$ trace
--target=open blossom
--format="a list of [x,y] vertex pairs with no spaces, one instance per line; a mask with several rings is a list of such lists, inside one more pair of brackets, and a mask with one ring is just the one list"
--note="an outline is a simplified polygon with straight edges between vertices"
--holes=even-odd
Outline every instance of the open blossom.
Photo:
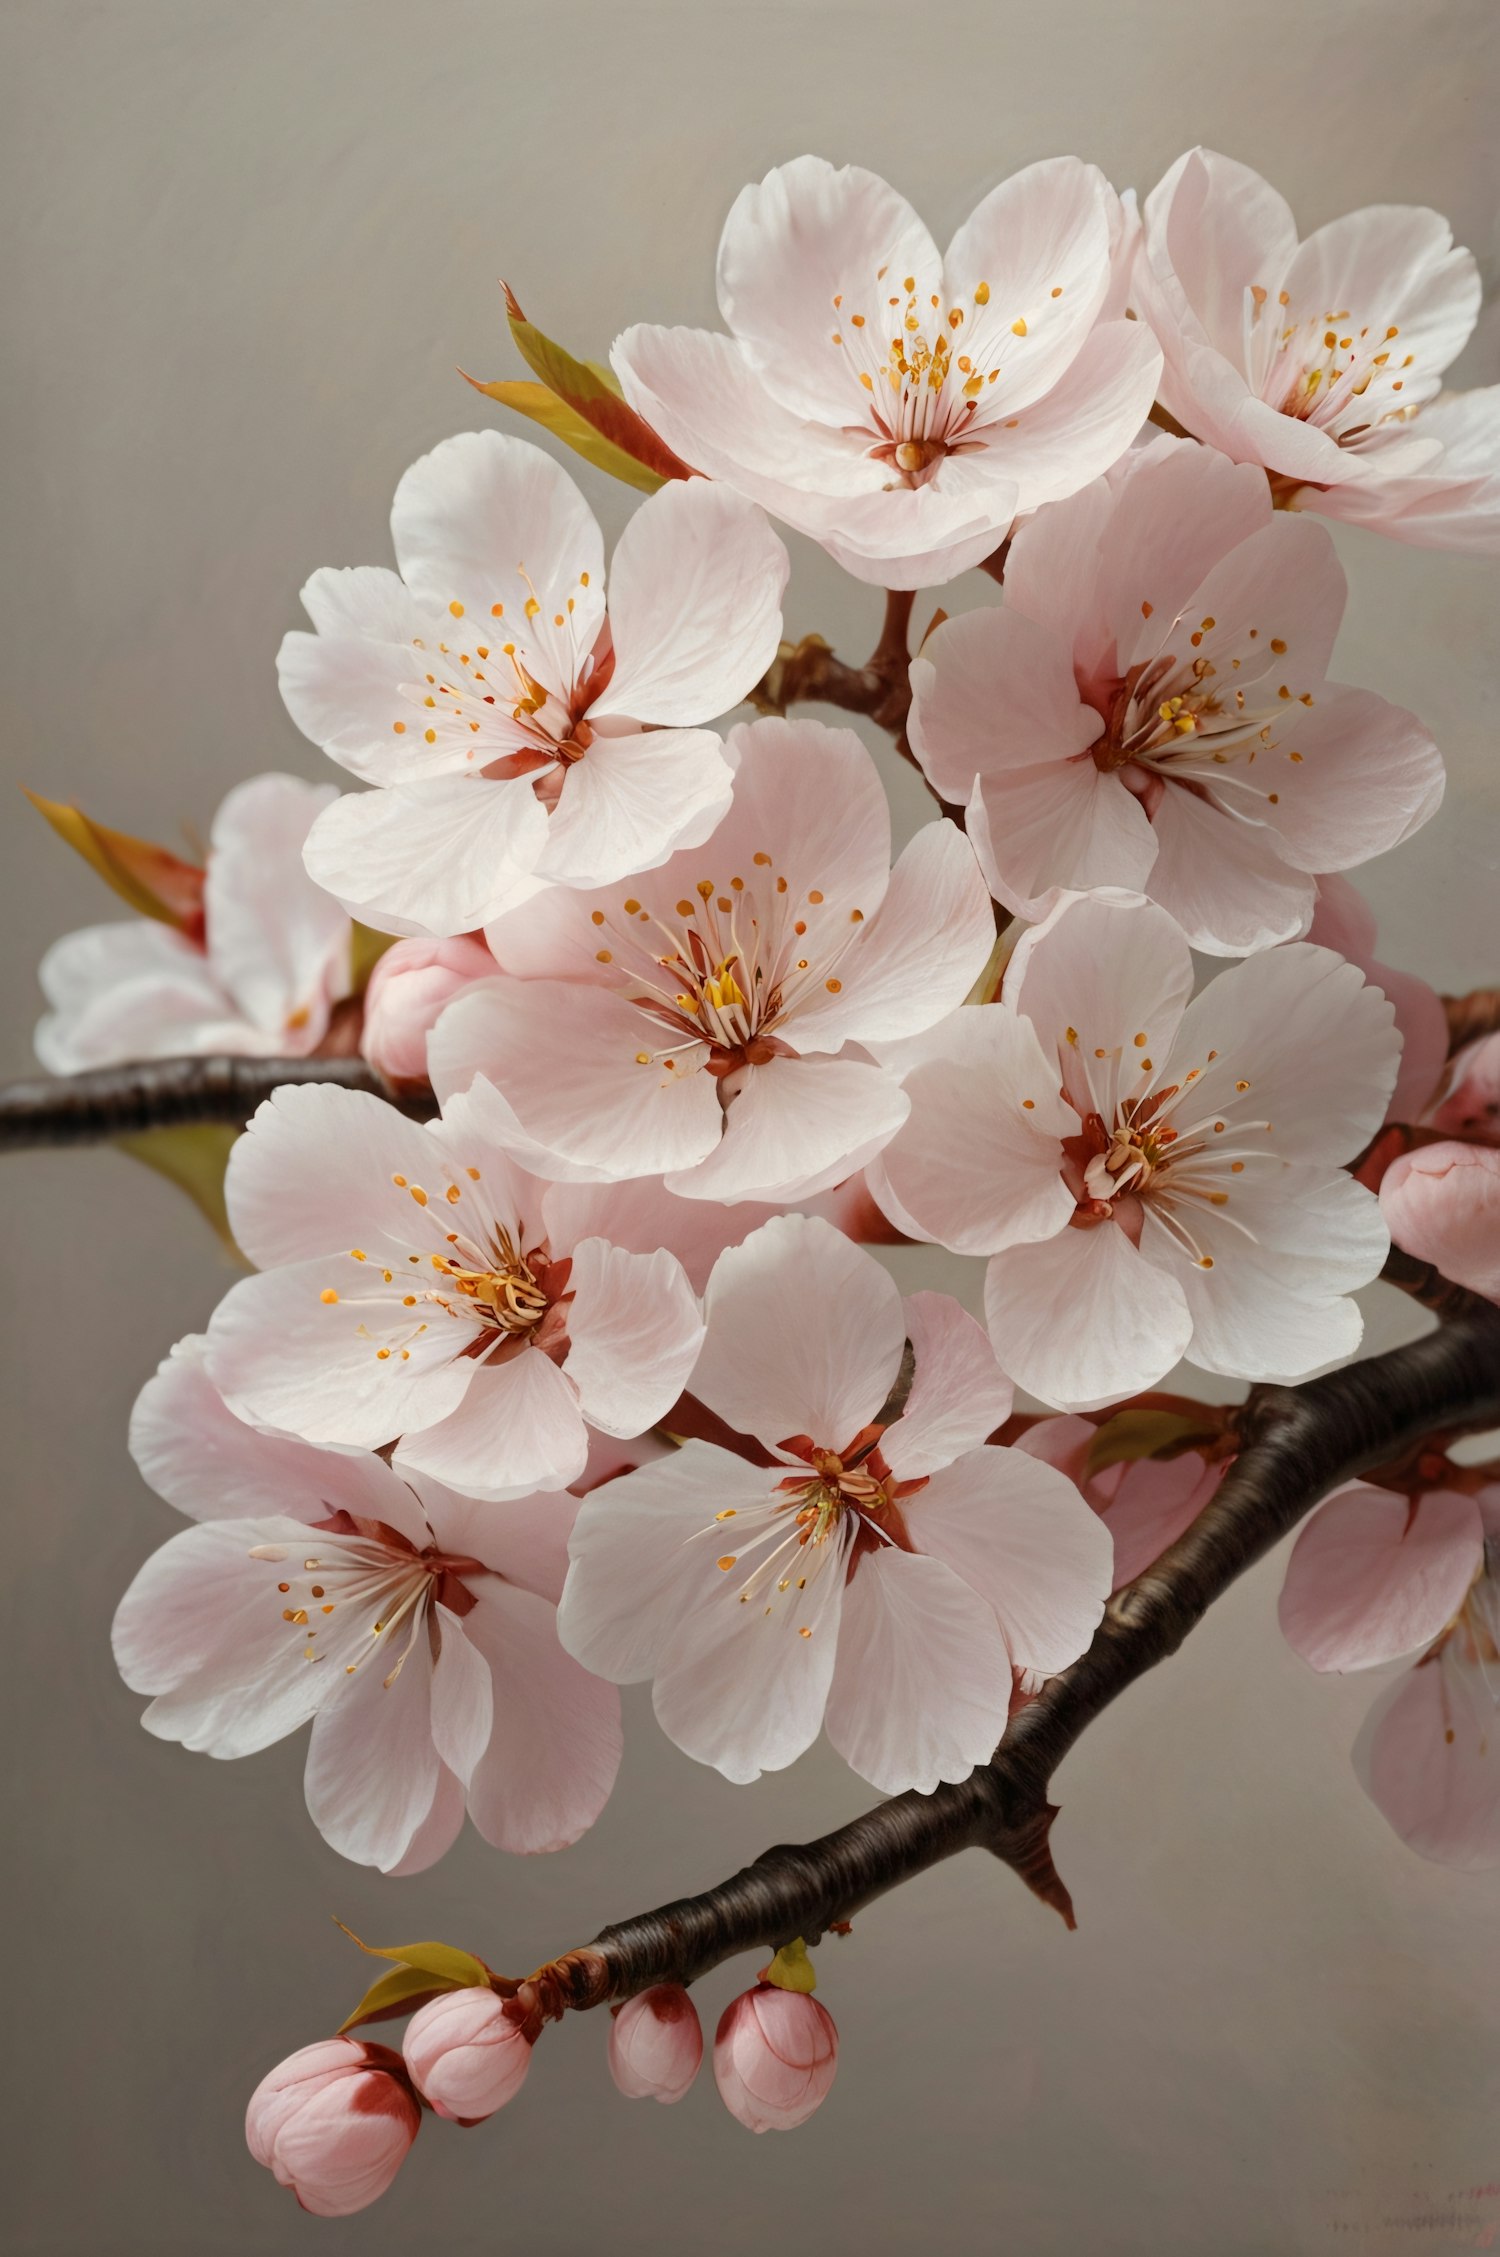
[[147,1481],[197,1524],[168,1540],[142,1568],[118,1608],[113,1631],[116,1660],[131,1689],[154,1696],[142,1722],[154,1735],[221,1758],[251,1754],[312,1721],[305,1780],[308,1810],[331,1847],[357,1862],[409,1872],[434,1864],[460,1833],[466,1807],[481,1835],[504,1849],[528,1853],[564,1847],[592,1825],[610,1792],[621,1755],[618,1695],[561,1650],[554,1626],[576,1498],[548,1493],[498,1506],[478,1505],[418,1476],[405,1480],[373,1454],[322,1449],[236,1420],[207,1379],[200,1338],[182,1341],[140,1395],[131,1426],[131,1450]]
[[483,939],[473,934],[435,939],[408,938],[394,942],[375,964],[365,991],[360,1047],[365,1059],[393,1086],[418,1085],[428,1081],[426,1039],[442,1010],[466,987],[494,975],[498,968]]
[[1391,1002],[1402,1043],[1400,1068],[1387,1111],[1388,1121],[1413,1123],[1425,1117],[1441,1082],[1448,1048],[1448,1024],[1441,998],[1429,984],[1416,975],[1384,964],[1376,958],[1377,928],[1373,912],[1354,886],[1344,877],[1324,874],[1318,877],[1316,905],[1306,938],[1356,964],[1370,984],[1380,989]]
[[1148,893],[1175,917],[1198,948],[1240,955],[1306,931],[1316,895],[1315,873],[1357,865],[1397,843],[1433,814],[1442,796],[1443,763],[1421,724],[1374,693],[1325,680],[1347,588],[1327,528],[1273,510],[1264,476],[1193,442],[1163,438],[1132,452],[1108,475],[1019,529],[1007,560],[1004,603],[947,619],[912,664],[911,742],[935,790],[969,808],[968,829],[993,892],[1018,915],[1039,918],[1062,890],[1114,885]]
[[664,1174],[671,1190],[693,1199],[774,1201],[810,1195],[848,1179],[893,1135],[908,1110],[897,1080],[852,1046],[918,1033],[958,1005],[984,966],[994,935],[984,882],[964,836],[946,820],[926,825],[891,869],[889,808],[872,757],[852,732],[809,721],[766,720],[735,729],[728,746],[736,767],[733,805],[712,836],[658,870],[593,894],[554,892],[489,928],[490,943],[510,974],[457,999],[433,1031],[428,1054],[440,1095],[488,1076],[510,1106],[528,1164],[544,1175],[582,1180]]
[[70,1073],[139,1058],[210,1054],[306,1056],[324,1042],[333,1006],[350,991],[350,917],[303,871],[302,846],[314,818],[337,795],[331,786],[311,786],[289,775],[265,774],[235,787],[222,802],[213,822],[203,888],[201,928],[191,932],[145,918],[93,927],[66,935],[45,953],[38,975],[51,1010],[35,1030],[36,1053],[49,1072]]
[[378,1098],[333,1087],[284,1087],[261,1106],[231,1156],[225,1192],[235,1240],[263,1272],[231,1288],[209,1330],[209,1373],[238,1415],[319,1443],[376,1450],[394,1442],[399,1470],[428,1475],[472,1497],[494,1500],[570,1485],[585,1471],[590,1429],[622,1437],[646,1433],[686,1385],[703,1333],[697,1302],[679,1263],[668,1252],[627,1253],[608,1239],[608,1203],[535,1180],[505,1150],[503,1109],[483,1082],[421,1127]]
[[997,1354],[1016,1382],[1059,1409],[1090,1410],[1158,1383],[1182,1355],[1211,1371],[1253,1379],[1297,1379],[1354,1351],[1363,1327],[1350,1293],[1376,1275],[1389,1245],[1376,1200],[1341,1169],[1382,1122],[1400,1054],[1390,1003],[1332,952],[1293,942],[1226,969],[1195,998],[1188,940],[1162,909],[1133,896],[1068,896],[1017,944],[1000,1004],[967,1008],[907,1052],[911,1119],[869,1173],[870,1188],[899,1227],[962,1252],[990,1254],[985,1309]]
[[763,1982],[732,2001],[721,2016],[715,2036],[713,2067],[718,2090],[730,2112],[753,2133],[794,2129],[810,2117],[831,2089],[837,2066],[838,2037],[835,2024],[825,2008],[812,1996]]
[[1442,392],[1442,374],[1466,343],[1480,311],[1480,282],[1473,254],[1456,247],[1441,215],[1420,207],[1376,206],[1344,215],[1299,243],[1294,216],[1283,198],[1250,167],[1200,147],[1180,157],[1147,199],[1130,294],[1165,349],[1161,402],[1184,427],[1234,459],[1262,466],[1297,506],[1366,525],[1419,545],[1493,553],[1500,544],[1500,385],[1453,396]]
[[1019,1437],[1014,1446],[1066,1472],[1104,1522],[1114,1550],[1112,1590],[1118,1590],[1144,1572],[1194,1522],[1215,1493],[1228,1465],[1209,1461],[1198,1451],[1186,1450],[1173,1457],[1117,1462],[1090,1473],[1089,1457],[1097,1436],[1096,1426],[1074,1414],[1039,1420]]
[[[708,1332],[693,1391],[730,1426],[761,1444],[767,1465],[698,1441],[583,1500],[574,1529],[558,1632],[584,1665],[621,1682],[651,1678],[658,1720],[682,1749],[741,1783],[795,1761],[825,1724],[832,1743],[858,1773],[888,1793],[961,1778],[993,1752],[1006,1723],[1015,1671],[1034,1684],[1077,1658],[1098,1624],[1109,1582],[1110,1541],[1071,1483],[1048,1465],[984,1441],[1008,1413],[1011,1391],[978,1325],[944,1295],[902,1297],[879,1264],[820,1220],[787,1216],[768,1223],[717,1263],[707,1295]],[[901,1412],[886,1410],[910,1341],[915,1372]]]
[[306,865],[316,880],[368,921],[398,933],[468,933],[546,884],[593,886],[660,862],[677,846],[705,836],[728,802],[730,780],[719,737],[701,725],[737,704],[775,656],[788,558],[759,511],[728,490],[699,479],[665,486],[638,509],[616,548],[606,617],[602,534],[572,479],[539,449],[492,431],[448,439],[406,472],[396,493],[391,526],[400,575],[376,567],[315,572],[302,597],[316,632],[287,635],[278,661],[283,698],[302,731],[377,792],[340,797],[309,836]]
[[624,332],[612,356],[628,400],[683,458],[819,541],[857,578],[893,589],[950,579],[992,552],[1015,517],[1074,492],[1124,451],[1149,413],[1161,359],[1146,325],[1113,318],[1114,261],[1128,226],[1119,200],[1097,169],[1069,156],[1034,164],[987,194],[941,255],[922,221],[899,194],[875,174],[804,155],[741,191],[723,230],[718,259],[718,304],[732,335],[639,325]]
[[1443,1142],[1421,1146],[1398,1156],[1383,1175],[1379,1189],[1381,1209],[1393,1241],[1412,1256],[1432,1263],[1446,1278],[1500,1303],[1500,1151],[1491,1146]]
[[1422,1650],[1420,1661],[1377,1700],[1356,1744],[1353,1761],[1361,1783],[1397,1833],[1418,1853],[1438,1863],[1474,1868],[1500,1866],[1500,1487],[1433,1490],[1413,1498],[1357,1484],[1331,1497],[1308,1522],[1292,1552],[1279,1608],[1282,1630],[1295,1650],[1317,1670],[1340,1672],[1373,1667]]
[[421,2112],[398,2054],[385,2046],[352,2037],[336,2037],[301,2049],[273,2069],[254,2090],[246,2111],[246,2140],[254,2160],[272,2171],[279,2184],[291,2190],[304,2210],[323,2217],[346,2216],[366,2208],[387,2191],[421,2127]]

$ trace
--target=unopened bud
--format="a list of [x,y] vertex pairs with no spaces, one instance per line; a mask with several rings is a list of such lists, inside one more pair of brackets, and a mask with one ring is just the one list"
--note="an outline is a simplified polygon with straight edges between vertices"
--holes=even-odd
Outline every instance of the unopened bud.
[[469,984],[494,976],[499,969],[485,942],[469,934],[438,939],[412,938],[398,940],[376,961],[365,992],[361,1050],[368,1063],[394,1085],[421,1084],[428,1079],[427,1036],[446,1005]]
[[1490,1299],[1500,1301],[1500,1150],[1485,1146],[1446,1142],[1420,1147],[1398,1157],[1387,1170],[1380,1185],[1380,1207],[1395,1244],[1414,1257],[1431,1263],[1447,1278]]
[[493,1991],[476,1986],[444,1993],[416,2012],[408,2026],[403,2047],[406,2065],[420,2093],[440,2116],[469,2126],[491,2115],[517,2094],[530,2068],[533,2040],[525,2034],[517,2018]]
[[763,1984],[733,2000],[718,2022],[712,2063],[720,2094],[733,2116],[754,2132],[792,2129],[806,2121],[827,2095],[836,2074],[838,2035],[828,2011],[809,1994]]
[[398,2055],[389,2048],[343,2036],[305,2047],[275,2067],[253,2092],[246,2113],[246,2140],[254,2160],[271,2170],[279,2184],[292,2190],[303,2209],[318,2216],[343,2216],[362,2210],[381,2196],[391,2184],[420,2127],[420,2109]]
[[609,2040],[609,2066],[616,2086],[627,2098],[652,2098],[667,2105],[681,2099],[692,2085],[702,2060],[703,2040],[699,2016],[686,1990],[678,1984],[657,1985],[628,2001],[612,2019]]

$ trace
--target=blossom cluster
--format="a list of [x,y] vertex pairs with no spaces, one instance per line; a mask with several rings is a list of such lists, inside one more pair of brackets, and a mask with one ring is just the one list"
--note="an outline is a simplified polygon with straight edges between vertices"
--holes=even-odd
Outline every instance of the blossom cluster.
[[[334,1849],[391,1874],[430,1866],[465,1824],[512,1852],[560,1849],[597,1818],[619,1767],[619,1685],[642,1680],[676,1745],[738,1782],[792,1763],[819,1735],[880,1790],[933,1789],[988,1759],[1013,1709],[1086,1650],[1107,1602],[1209,1506],[1225,1466],[1213,1452],[1098,1459],[1100,1421],[1179,1363],[1238,1382],[1299,1380],[1353,1354],[1391,1235],[1500,1299],[1495,1054],[1444,1071],[1442,1011],[1424,984],[1377,964],[1370,918],[1344,874],[1403,841],[1438,808],[1443,764],[1418,718],[1329,674],[1346,591],[1328,517],[1455,549],[1500,546],[1500,394],[1441,391],[1478,310],[1474,262],[1432,212],[1360,212],[1300,242],[1286,205],[1247,168],[1198,149],[1137,208],[1077,158],[1036,164],[987,195],[944,251],[883,179],[802,157],[744,191],[726,222],[717,274],[726,334],[634,326],[614,346],[616,390],[685,469],[638,506],[611,556],[579,486],[539,448],[489,430],[445,440],[401,478],[391,516],[395,566],[315,571],[278,668],[292,720],[362,791],[266,775],[232,793],[214,823],[198,920],[75,933],[46,958],[40,1056],[57,1071],[182,1052],[299,1056],[358,1045],[387,1096],[324,1084],[279,1088],[232,1152],[225,1199],[248,1275],[144,1387],[130,1437],[141,1473],[188,1522],[139,1572],[115,1618],[117,1661],[155,1734],[222,1757],[248,1754],[308,1723],[307,1808]],[[1427,1653],[1386,1703],[1359,1760],[1373,1796],[1428,1855],[1495,1857],[1496,1488],[1428,1486],[1416,1508],[1386,1489],[1336,1497],[1301,1538],[1283,1607],[1289,1637],[1320,1669]],[[250,2146],[311,2209],[339,2214],[384,2190],[428,2108],[470,2123],[518,2090],[536,2031],[498,1990],[468,1986],[424,2005],[400,2054],[343,2036],[284,2063],[251,2102]],[[985,566],[984,595],[936,623],[910,661],[908,748],[942,810],[896,852],[880,771],[859,734],[774,710],[788,560],[774,518],[897,597]],[[734,2003],[714,2049],[720,2092],[754,2130],[799,2122],[831,2083],[835,2041],[823,2008],[774,1980]],[[650,1991],[615,2022],[610,2063],[624,2092],[680,2098],[703,2050],[691,2001]],[[903,1294],[861,1239],[904,1238],[983,1258],[982,1322],[945,1294]],[[1363,1163],[1388,1123],[1427,1115],[1448,1142],[1409,1149],[1381,1182]],[[1421,1736],[1460,1699],[1480,1722],[1437,1789]],[[357,996],[355,931],[389,943]]]

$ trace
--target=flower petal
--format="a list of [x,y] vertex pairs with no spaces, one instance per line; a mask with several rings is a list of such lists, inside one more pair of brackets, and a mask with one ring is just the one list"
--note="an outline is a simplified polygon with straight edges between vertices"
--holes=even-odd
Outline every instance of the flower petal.
[[587,1457],[587,1433],[574,1386],[544,1352],[529,1346],[506,1360],[477,1367],[461,1400],[446,1418],[426,1423],[419,1432],[406,1427],[395,1461],[398,1472],[407,1467],[479,1500],[497,1502],[539,1489],[563,1489],[582,1473]]
[[1000,1625],[985,1601],[941,1561],[893,1548],[863,1555],[844,1593],[836,1668],[828,1696],[826,1721],[830,1742],[855,1770],[883,1793],[931,1792],[942,1782],[957,1782],[988,1760],[1005,1729],[1012,1683],[1011,1660]]
[[1483,1665],[1464,1662],[1451,1641],[1439,1655],[1429,1657],[1382,1695],[1365,1723],[1352,1757],[1361,1784],[1398,1834],[1419,1856],[1466,1870],[1489,1870],[1500,1864],[1500,1739],[1493,1690]]
[[1462,1603],[1483,1556],[1483,1528],[1474,1498],[1449,1491],[1430,1491],[1415,1499],[1356,1483],[1321,1506],[1300,1532],[1289,1561],[1278,1608],[1280,1627],[1293,1649],[1319,1671],[1346,1671],[1375,1666],[1418,1651],[1438,1636]]
[[665,1415],[689,1381],[705,1334],[696,1299],[679,1262],[668,1251],[629,1253],[599,1237],[591,1237],[574,1246],[570,1279],[569,1348],[565,1369],[588,1423],[616,1436],[639,1436]]
[[659,866],[685,841],[707,835],[729,807],[733,780],[720,741],[711,731],[672,728],[636,734],[596,736],[585,757],[568,770],[561,795],[547,825],[545,844],[535,864],[536,875],[552,884],[573,887],[597,887]]
[[722,1138],[697,1166],[675,1166],[666,1174],[667,1188],[683,1196],[735,1202],[751,1198],[770,1202],[810,1197],[841,1182],[872,1160],[906,1120],[909,1102],[896,1079],[882,1069],[853,1059],[776,1058],[769,1065],[747,1068],[745,1083],[730,1105]]
[[402,1862],[432,1810],[442,1769],[432,1737],[433,1662],[427,1621],[419,1622],[404,1662],[381,1673],[384,1654],[344,1677],[315,1719],[303,1784],[309,1813],[330,1846],[353,1861],[388,1871]]
[[1000,1369],[983,1328],[950,1296],[922,1291],[901,1303],[905,1333],[914,1353],[914,1375],[902,1414],[886,1431],[879,1446],[891,1470],[902,1480],[929,1475],[979,1446],[1009,1415],[1014,1394],[1008,1379]]
[[464,1619],[465,1633],[486,1660],[494,1683],[494,1719],[489,1741],[469,1784],[469,1812],[484,1839],[512,1853],[530,1854],[558,1850],[578,1839],[598,1817],[613,1787],[622,1754],[619,1695],[615,1687],[589,1674],[558,1644],[556,1610],[543,1599],[503,1582],[484,1578],[473,1585],[474,1608]]
[[547,818],[526,777],[497,782],[462,774],[371,793],[343,795],[320,815],[308,835],[304,858],[309,876],[353,914],[386,930],[442,936],[475,930],[526,898],[536,888],[531,874],[546,844]]
[[1047,1403],[1064,1410],[1093,1410],[1157,1384],[1188,1349],[1194,1331],[1182,1282],[1147,1262],[1117,1225],[1106,1223],[1092,1229],[1063,1229],[1043,1244],[1012,1246],[992,1258],[986,1275],[985,1306],[991,1340],[1002,1366],[1017,1384]]
[[310,786],[291,776],[268,774],[250,779],[231,790],[214,817],[204,894],[209,956],[213,970],[251,1024],[281,1039],[292,1056],[310,1050],[323,1038],[332,1004],[347,992],[350,980],[350,928],[347,913],[307,877],[302,864],[302,846],[315,815],[338,796],[333,786]]

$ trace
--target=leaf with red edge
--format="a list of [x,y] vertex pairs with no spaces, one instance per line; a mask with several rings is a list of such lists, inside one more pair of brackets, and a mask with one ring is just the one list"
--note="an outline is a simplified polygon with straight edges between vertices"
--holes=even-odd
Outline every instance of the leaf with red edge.
[[49,800],[27,789],[26,796],[54,829],[136,913],[167,923],[195,938],[202,937],[204,870],[157,845],[97,824],[77,807]]
[[521,380],[484,382],[465,376],[476,390],[536,422],[588,461],[626,484],[646,493],[657,491],[665,481],[654,471],[649,469],[601,434],[577,412],[544,385]]

